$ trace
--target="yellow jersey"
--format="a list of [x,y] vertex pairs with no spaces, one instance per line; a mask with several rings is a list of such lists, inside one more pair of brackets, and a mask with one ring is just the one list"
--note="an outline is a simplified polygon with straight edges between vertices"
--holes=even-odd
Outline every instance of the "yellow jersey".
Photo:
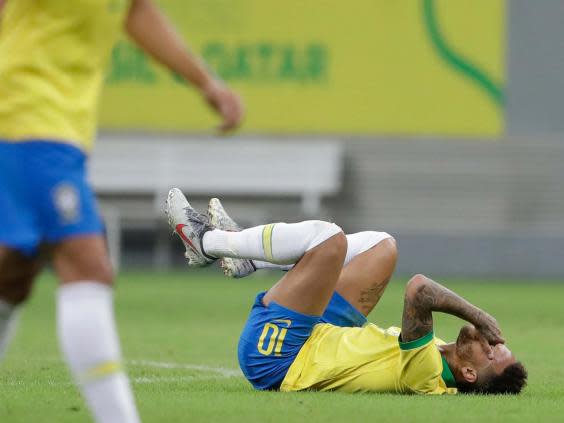
[[72,143],[85,151],[91,148],[96,129],[98,100],[111,51],[121,31],[131,0],[8,0],[0,17],[0,139],[11,141],[38,139],[54,140]]
[[403,343],[399,341],[400,328],[392,327],[385,330],[369,323],[363,327],[339,327],[328,324],[318,324],[290,367],[280,387],[280,391],[317,390],[333,390],[351,392],[382,392],[431,394],[456,393],[455,382],[452,372],[436,346],[445,343],[434,336],[433,332],[415,341]]

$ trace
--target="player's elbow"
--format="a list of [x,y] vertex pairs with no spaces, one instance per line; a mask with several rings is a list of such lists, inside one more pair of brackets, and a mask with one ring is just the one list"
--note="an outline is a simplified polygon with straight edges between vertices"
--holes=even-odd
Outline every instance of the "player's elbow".
[[405,295],[406,299],[409,299],[413,302],[418,300],[421,296],[422,291],[424,291],[428,283],[429,279],[425,276],[421,274],[416,274],[409,280],[406,286]]

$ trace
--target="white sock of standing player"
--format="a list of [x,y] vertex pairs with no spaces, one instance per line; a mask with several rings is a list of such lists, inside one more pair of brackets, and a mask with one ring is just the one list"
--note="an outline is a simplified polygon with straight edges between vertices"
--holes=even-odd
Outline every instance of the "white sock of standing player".
[[341,228],[332,223],[320,221],[306,221],[292,224],[278,223],[258,226],[238,232],[229,232],[216,229],[205,233],[203,240],[203,248],[206,254],[215,257],[227,257],[260,260],[283,265],[296,263],[305,253],[331,237],[341,232]]
[[2,359],[13,336],[17,325],[19,314],[19,307],[13,305],[4,300],[0,299],[0,359]]
[[136,423],[140,421],[129,382],[122,366],[120,347],[113,312],[113,292],[109,286],[93,281],[80,281],[63,285],[58,289],[57,308],[57,323],[60,345],[70,369],[86,400],[96,422],[101,423]]

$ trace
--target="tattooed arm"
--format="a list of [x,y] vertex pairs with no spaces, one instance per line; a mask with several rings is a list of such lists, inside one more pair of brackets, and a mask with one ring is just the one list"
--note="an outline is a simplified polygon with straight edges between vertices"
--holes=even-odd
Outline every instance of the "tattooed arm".
[[406,342],[418,339],[432,331],[433,327],[432,312],[441,312],[458,317],[474,325],[482,334],[491,345],[505,342],[496,320],[491,316],[448,289],[428,278],[422,275],[415,275],[406,286],[401,335],[402,341]]

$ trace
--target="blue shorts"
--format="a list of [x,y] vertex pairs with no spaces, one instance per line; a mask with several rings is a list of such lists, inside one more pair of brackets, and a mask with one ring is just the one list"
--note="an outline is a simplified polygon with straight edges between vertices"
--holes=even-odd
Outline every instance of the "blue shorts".
[[97,208],[94,194],[87,182],[85,169],[86,157],[82,151],[71,145],[56,142],[44,141],[8,142],[0,140],[0,245],[14,249],[29,257],[34,256],[42,243],[56,243],[64,239],[78,235],[103,234],[103,226]]
[[245,376],[257,390],[275,390],[279,388],[288,370],[298,354],[301,348],[310,336],[315,325],[319,323],[328,323],[343,327],[361,327],[367,322],[366,317],[345,300],[339,293],[334,293],[327,308],[322,316],[309,316],[291,310],[272,301],[267,308],[262,302],[265,292],[258,294],[245,327],[239,339],[238,352],[239,364]]

